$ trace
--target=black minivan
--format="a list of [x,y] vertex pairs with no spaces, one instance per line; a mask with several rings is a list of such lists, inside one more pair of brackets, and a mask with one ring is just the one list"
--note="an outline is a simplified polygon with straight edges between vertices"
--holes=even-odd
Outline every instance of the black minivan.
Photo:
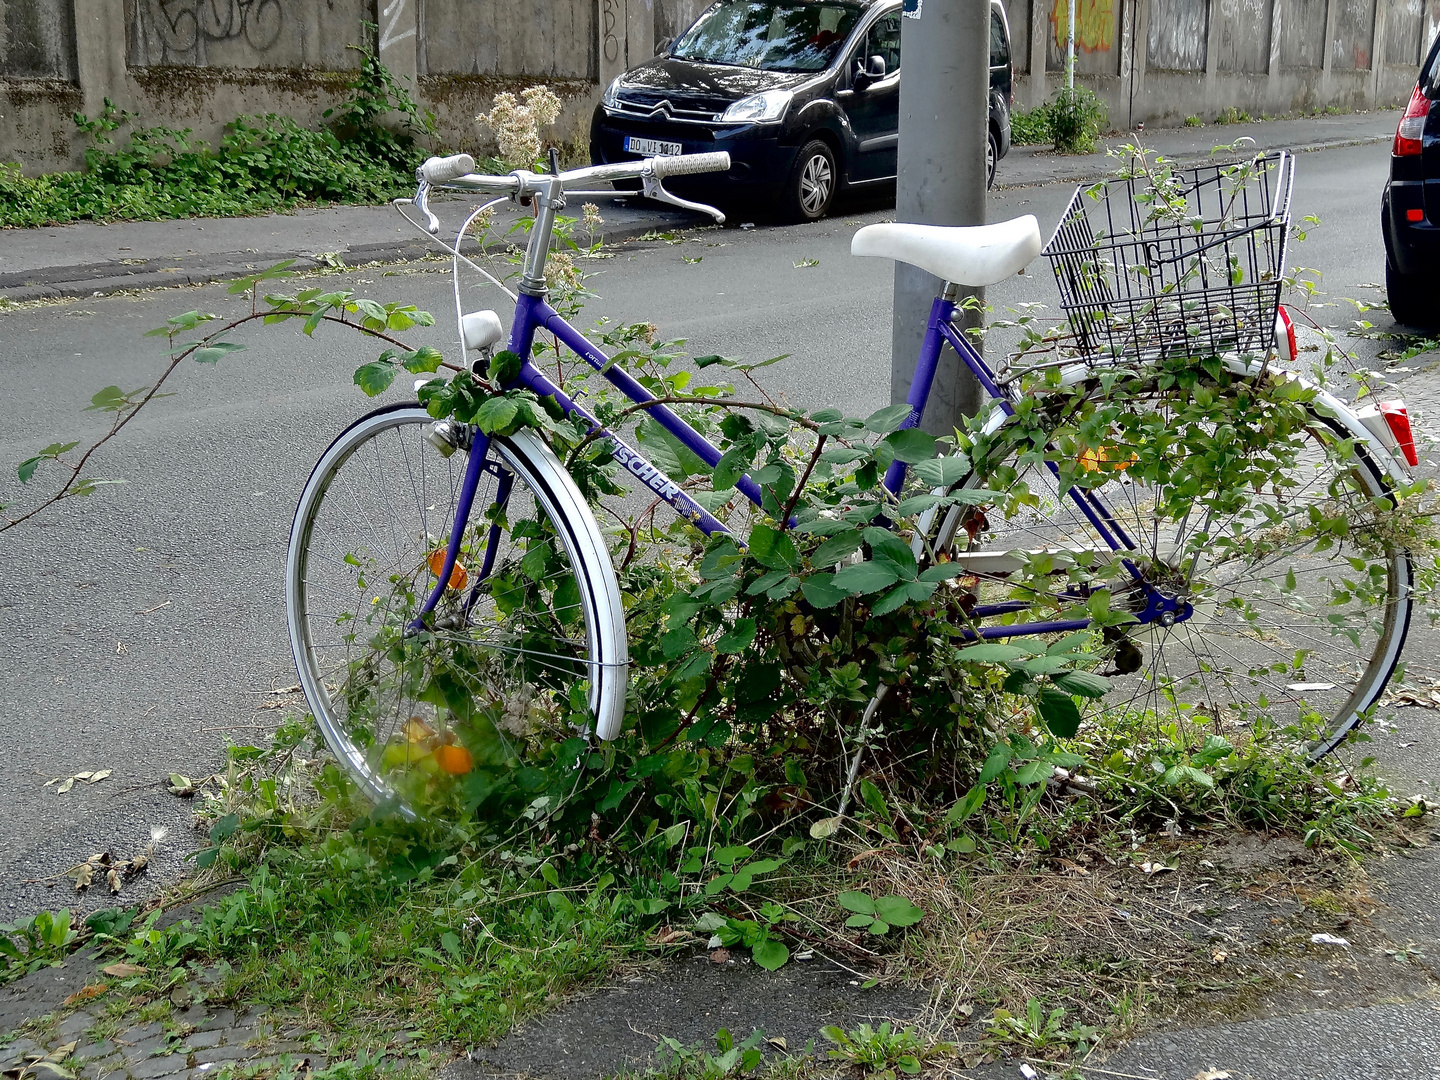
[[1399,123],[1392,147],[1390,176],[1382,198],[1382,229],[1386,251],[1386,287],[1392,315],[1398,323],[1426,327],[1440,326],[1440,226],[1440,108],[1432,107],[1440,94],[1440,35],[1429,50],[1407,109]]
[[[717,0],[674,43],[662,43],[655,58],[621,75],[608,86],[592,120],[590,148],[593,163],[611,163],[650,155],[729,151],[733,165],[728,173],[666,182],[680,194],[760,210],[776,208],[788,220],[809,221],[824,216],[838,190],[893,181],[897,168],[901,0]],[[988,179],[992,184],[996,161],[1009,151],[1013,76],[1008,25],[1001,3],[993,0],[991,26]]]

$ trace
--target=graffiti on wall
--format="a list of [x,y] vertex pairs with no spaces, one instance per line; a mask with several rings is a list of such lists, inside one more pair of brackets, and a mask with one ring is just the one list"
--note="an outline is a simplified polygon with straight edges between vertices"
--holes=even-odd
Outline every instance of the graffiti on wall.
[[275,44],[283,30],[284,16],[280,0],[147,0],[151,24],[158,32],[167,51],[187,54],[203,41],[218,42],[241,38],[257,52],[265,52]]
[[[1109,51],[1112,47],[1115,23],[1113,7],[1113,0],[1075,0],[1075,37],[1077,49],[1088,53]],[[1056,46],[1063,54],[1066,50],[1069,34],[1070,0],[1054,0],[1050,17]]]

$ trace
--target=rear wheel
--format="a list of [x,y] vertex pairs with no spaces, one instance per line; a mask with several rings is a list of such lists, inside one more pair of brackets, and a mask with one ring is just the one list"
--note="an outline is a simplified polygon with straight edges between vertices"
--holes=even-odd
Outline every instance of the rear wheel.
[[[957,580],[964,610],[1007,602],[1021,610],[990,617],[984,625],[1088,618],[1087,592],[1108,591],[1108,608],[1138,616],[1171,608],[1171,617],[1106,629],[1100,671],[1112,679],[1104,708],[1196,746],[1207,733],[1235,735],[1262,721],[1304,730],[1316,758],[1333,750],[1377,702],[1398,660],[1411,609],[1409,556],[1387,527],[1391,481],[1340,424],[1307,410],[1276,448],[1229,452],[1238,440],[1217,429],[1231,414],[1222,395],[1208,415],[1151,384],[1125,396],[1124,411],[1077,449],[1070,430],[1041,455],[1023,438],[997,459],[981,461],[962,487],[987,491],[986,498],[936,515],[930,540],[944,556],[966,563],[971,572]],[[1050,466],[1067,464],[1130,540],[1119,557],[1057,479]],[[1096,386],[1074,414],[1095,422],[1107,395]],[[1216,395],[1244,393],[1234,384]],[[1226,490],[1225,479],[1246,478]]]
[[812,139],[803,146],[797,158],[787,188],[787,213],[790,220],[800,222],[814,221],[823,217],[831,205],[836,189],[838,176],[834,154],[827,143],[819,139]]
[[626,654],[618,591],[602,538],[580,494],[541,441],[527,434],[491,440],[456,566],[435,610],[422,618],[422,608],[439,579],[469,458],[463,449],[446,458],[425,438],[431,419],[423,408],[412,405],[379,410],[357,422],[334,442],[316,465],[297,508],[287,564],[288,623],[302,688],[330,749],[367,797],[406,816],[461,821],[487,802],[499,804],[516,797],[528,745],[538,736],[586,727],[612,737],[623,715]]
[[1386,264],[1386,290],[1392,316],[1400,324],[1429,328],[1440,324],[1440,296],[1435,288],[1432,280],[1428,289],[1422,276],[1402,274],[1387,257]]
[[987,190],[993,188],[999,154],[995,133],[992,129],[987,136],[986,179]]

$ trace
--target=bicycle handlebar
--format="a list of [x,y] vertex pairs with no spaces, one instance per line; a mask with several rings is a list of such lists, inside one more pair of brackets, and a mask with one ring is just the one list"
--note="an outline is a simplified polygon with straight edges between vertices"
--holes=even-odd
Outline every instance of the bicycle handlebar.
[[474,159],[466,154],[429,158],[417,171],[417,179],[426,184],[444,184],[462,189],[514,194],[528,194],[548,186],[555,179],[559,179],[564,189],[578,188],[587,183],[651,177],[657,180],[667,177],[729,170],[731,159],[727,151],[701,154],[651,157],[628,162],[599,165],[565,171],[554,177],[525,170],[518,170],[506,176],[474,174]]
[[446,157],[432,157],[426,160],[417,171],[417,178],[431,184],[440,184],[474,172],[475,164],[472,155],[464,153]]

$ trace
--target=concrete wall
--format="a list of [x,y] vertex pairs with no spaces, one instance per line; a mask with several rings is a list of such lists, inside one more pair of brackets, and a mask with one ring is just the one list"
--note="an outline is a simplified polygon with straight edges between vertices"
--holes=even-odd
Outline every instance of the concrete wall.
[[[342,97],[360,54],[346,46],[370,39],[389,68],[437,115],[441,144],[485,153],[491,146],[472,118],[489,107],[496,93],[546,81],[567,102],[553,137],[562,142],[583,141],[598,94],[615,75],[653,56],[654,43],[680,34],[707,5],[707,0],[0,0],[0,161],[20,162],[29,173],[77,167],[84,151],[70,114],[98,114],[106,98],[140,115],[140,122],[192,129],[199,138],[216,139],[224,123],[242,113],[284,112],[313,124]],[[1257,115],[1324,106],[1367,107],[1400,103],[1409,95],[1423,51],[1440,28],[1440,0],[1076,0],[1077,76],[1105,99],[1114,126],[1181,122],[1188,114],[1210,118],[1230,105]],[[1070,0],[1005,0],[1012,33],[1017,106],[1033,106],[1050,98],[1063,81]]]
[[[1231,106],[1254,115],[1287,113],[1316,107],[1367,108],[1403,104],[1412,90],[1421,59],[1440,27],[1440,0],[1076,0],[1076,69],[1078,81],[1096,91],[1106,103],[1112,126],[1178,124],[1191,115],[1209,119]],[[1032,107],[1050,99],[1064,81],[1068,0],[1004,0],[1016,45],[1017,106]],[[1029,60],[1043,56],[1044,66]]]

